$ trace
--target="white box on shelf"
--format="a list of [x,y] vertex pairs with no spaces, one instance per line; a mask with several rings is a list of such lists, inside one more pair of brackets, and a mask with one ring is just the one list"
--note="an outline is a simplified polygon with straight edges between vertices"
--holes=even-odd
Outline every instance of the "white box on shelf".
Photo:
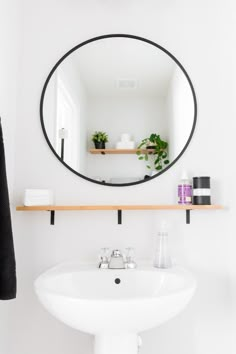
[[121,142],[117,142],[116,145],[116,149],[134,149],[135,145],[135,142],[133,141],[126,142],[120,141]]
[[24,200],[23,202],[25,206],[33,206],[52,205],[53,203],[53,192],[52,190],[44,189],[26,189],[24,193]]

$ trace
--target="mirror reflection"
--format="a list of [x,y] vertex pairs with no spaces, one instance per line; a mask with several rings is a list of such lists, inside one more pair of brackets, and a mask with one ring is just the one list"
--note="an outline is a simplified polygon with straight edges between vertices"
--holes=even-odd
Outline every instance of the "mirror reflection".
[[186,148],[191,137],[195,123],[195,96],[188,77],[174,58],[156,45],[150,44],[145,40],[130,36],[117,37],[110,36],[94,40],[76,48],[59,63],[52,71],[45,85],[41,101],[41,118],[43,129],[50,147],[60,160],[74,172],[93,181],[107,184],[120,185],[141,182],[162,173],[174,163]]

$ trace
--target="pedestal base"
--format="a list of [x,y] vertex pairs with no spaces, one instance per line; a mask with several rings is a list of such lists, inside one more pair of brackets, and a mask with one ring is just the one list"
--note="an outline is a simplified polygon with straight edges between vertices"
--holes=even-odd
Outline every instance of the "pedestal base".
[[103,335],[99,335],[95,336],[94,349],[94,354],[137,354],[138,352],[138,338],[137,334],[133,333],[135,334],[131,334]]

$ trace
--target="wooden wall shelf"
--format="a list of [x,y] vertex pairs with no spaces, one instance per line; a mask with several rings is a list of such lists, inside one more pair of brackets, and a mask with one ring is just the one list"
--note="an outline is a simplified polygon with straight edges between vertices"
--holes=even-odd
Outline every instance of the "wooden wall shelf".
[[17,206],[16,209],[18,211],[50,211],[51,215],[51,224],[54,225],[55,211],[71,211],[94,210],[114,210],[118,212],[118,224],[122,224],[122,210],[186,210],[186,223],[190,225],[190,210],[212,210],[223,209],[223,206],[219,205],[176,205],[61,205],[39,206]]
[[153,149],[91,149],[88,151],[92,154],[127,154],[136,154],[139,150],[141,154],[151,153],[150,154],[155,150]]

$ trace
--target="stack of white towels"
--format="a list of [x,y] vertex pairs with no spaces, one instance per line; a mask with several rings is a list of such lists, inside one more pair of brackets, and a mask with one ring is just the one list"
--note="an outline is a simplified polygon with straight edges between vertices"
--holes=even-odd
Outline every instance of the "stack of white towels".
[[131,138],[130,134],[126,133],[123,133],[121,136],[121,140],[116,143],[116,149],[134,149],[135,147],[135,142],[131,140]]
[[24,195],[24,205],[27,206],[37,206],[52,205],[53,203],[53,192],[52,190],[40,189],[26,189]]

